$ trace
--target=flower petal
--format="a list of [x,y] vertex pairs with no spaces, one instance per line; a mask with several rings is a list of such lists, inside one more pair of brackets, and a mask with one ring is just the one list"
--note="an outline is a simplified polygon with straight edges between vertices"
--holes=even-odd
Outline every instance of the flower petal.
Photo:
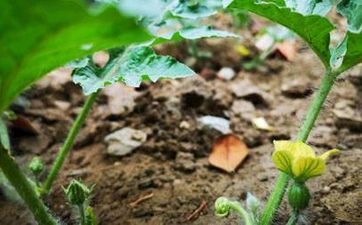
[[285,151],[279,150],[281,151],[275,151],[272,156],[272,160],[276,166],[279,170],[286,173],[290,175],[292,175],[292,173],[291,168],[293,159],[291,153],[288,151],[283,150]]
[[296,159],[293,163],[292,167],[292,171],[294,176],[294,179],[302,181],[305,181],[310,178],[321,175],[325,170],[325,162],[323,159],[314,157],[303,157]]
[[284,140],[280,141],[274,141],[273,144],[274,142],[275,151],[283,150],[286,151],[290,151],[293,155],[294,158],[303,157],[315,157],[315,153],[313,149],[308,145],[304,143],[301,141],[287,141]]
[[308,145],[301,141],[296,141],[293,145],[293,153],[292,151],[293,156],[295,159],[303,157],[315,157],[315,153],[313,149]]
[[339,153],[339,150],[337,149],[333,149],[331,150],[330,150],[326,152],[319,156],[319,158],[320,158],[325,161],[331,156]]
[[275,150],[276,151],[287,150],[291,149],[294,143],[295,142],[291,141],[282,140],[280,141],[273,141],[274,146]]

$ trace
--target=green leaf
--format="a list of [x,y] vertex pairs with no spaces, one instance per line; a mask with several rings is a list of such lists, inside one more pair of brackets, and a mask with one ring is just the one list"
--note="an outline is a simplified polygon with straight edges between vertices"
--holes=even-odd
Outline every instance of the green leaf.
[[148,26],[149,31],[154,35],[157,37],[163,38],[168,40],[172,39],[172,38],[177,32],[181,30],[183,26],[178,19],[177,19],[169,18],[171,19],[160,20],[162,21],[150,23]]
[[324,16],[331,10],[334,4],[335,0],[302,0],[304,1],[298,0],[285,0],[286,5],[288,8],[292,8],[295,11],[304,15],[312,15],[312,14]]
[[234,0],[222,0],[223,8],[227,8],[233,1]]
[[223,8],[223,2],[220,0],[180,0],[178,1],[174,1],[170,6],[170,12],[175,16],[182,17],[180,18],[195,19],[202,18],[210,16],[216,14],[219,10]]
[[7,0],[2,0],[0,3],[0,50],[2,59],[0,61],[0,112],[2,112],[19,93],[29,85],[55,68],[63,65],[69,61],[88,55],[98,50],[144,41],[149,38],[148,34],[136,25],[132,19],[122,16],[117,9],[111,7],[90,11],[83,1],[71,0],[54,0],[50,2],[46,0],[19,0],[15,1]]
[[230,32],[215,29],[210,26],[199,24],[195,21],[191,20],[183,20],[181,24],[180,19],[169,18],[158,23],[152,24],[148,27],[151,33],[158,37],[163,38],[169,40],[177,39],[178,36],[182,37],[182,38],[191,40],[203,38],[222,38],[235,37],[233,38],[240,37],[235,34]]
[[290,8],[281,7],[273,3],[257,3],[253,0],[235,0],[229,7],[233,9],[248,10],[260,16],[267,18],[284,26],[288,28],[300,36],[312,49],[318,56],[324,64],[326,68],[330,68],[330,52],[329,48],[330,40],[330,32],[335,28],[327,19],[317,15],[313,15],[305,16],[301,14],[296,12],[292,12]]
[[209,26],[203,26],[201,27],[196,28],[190,27],[192,28],[186,28],[179,31],[180,36],[186,39],[191,39],[191,40],[195,39],[204,38],[209,38],[213,37],[222,38],[227,38],[231,37],[235,38],[239,37],[236,34],[225,31],[215,29]]
[[[354,66],[362,62],[362,33],[357,34],[351,32],[347,32],[345,39],[343,41],[335,51],[340,54],[342,53],[342,55],[339,55],[344,58],[341,66],[338,70],[341,72],[345,71]],[[343,57],[343,53],[345,52],[344,57]]]
[[145,17],[152,18],[162,17],[166,8],[173,0],[100,0],[103,2],[114,3],[118,4],[121,10],[125,13],[129,15]]
[[210,0],[152,0],[148,1],[140,0],[114,0],[118,2],[120,9],[129,14],[141,16],[141,22],[148,28],[151,33],[157,37],[169,40],[175,40],[181,37],[187,39],[193,39],[213,37],[236,37],[236,35],[231,33],[210,28],[202,23],[201,19],[215,14],[223,8],[223,4],[228,4],[232,1]]
[[345,17],[347,18],[348,22],[348,30],[351,32],[357,33],[361,33],[362,31],[362,1],[360,0],[342,0],[337,6],[337,11]]
[[345,37],[337,47],[333,48],[331,48],[331,58],[330,62],[331,68],[335,69],[334,70],[340,67],[341,67],[342,64],[347,51],[347,44],[348,36],[346,35]]
[[85,94],[88,95],[116,82],[121,81],[129,86],[138,87],[143,80],[150,80],[154,82],[162,78],[168,78],[173,79],[191,76],[196,74],[192,70],[183,64],[178,62],[174,58],[167,56],[158,56],[150,47],[144,46],[133,46],[126,49],[124,53],[119,54],[118,57],[111,59],[103,69],[98,68],[90,59],[88,66],[77,69],[73,72],[73,81],[76,83],[81,85]]

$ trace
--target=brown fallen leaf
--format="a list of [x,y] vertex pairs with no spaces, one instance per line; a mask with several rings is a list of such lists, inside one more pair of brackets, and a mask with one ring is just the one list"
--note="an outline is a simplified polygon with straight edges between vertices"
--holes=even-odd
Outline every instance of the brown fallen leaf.
[[38,129],[36,128],[30,120],[23,116],[17,114],[16,119],[10,121],[10,126],[12,129],[16,129],[29,134],[34,135],[38,135],[39,133]]
[[236,135],[232,134],[228,134],[220,137],[214,143],[212,148],[212,152],[209,157],[209,163],[214,166],[224,170],[228,172],[233,172],[246,157],[248,155],[249,151],[245,143],[242,142]]
[[295,58],[297,54],[297,51],[296,44],[295,40],[286,40],[280,43],[277,43],[275,46],[277,53],[278,53],[287,60],[289,61],[293,61]]

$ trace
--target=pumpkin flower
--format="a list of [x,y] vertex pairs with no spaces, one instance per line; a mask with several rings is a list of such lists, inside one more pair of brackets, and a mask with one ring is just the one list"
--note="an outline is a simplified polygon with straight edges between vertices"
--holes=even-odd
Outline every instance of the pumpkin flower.
[[335,149],[328,151],[321,155],[317,156],[312,148],[308,145],[300,141],[274,141],[275,150],[272,156],[272,159],[277,168],[281,171],[286,173],[290,176],[295,180],[299,182],[304,182],[309,179],[320,175],[324,173],[326,165],[326,161],[328,157],[335,154],[339,152],[339,150]]

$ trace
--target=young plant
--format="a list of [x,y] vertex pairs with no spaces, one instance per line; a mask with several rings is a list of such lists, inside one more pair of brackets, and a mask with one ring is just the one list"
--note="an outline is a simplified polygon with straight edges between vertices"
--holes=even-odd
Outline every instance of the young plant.
[[[276,150],[273,156],[273,160],[277,167],[281,172],[276,182],[275,187],[269,198],[261,215],[258,219],[259,223],[250,223],[255,224],[267,225],[271,224],[282,200],[290,179],[293,180],[288,192],[289,202],[293,211],[288,222],[291,225],[296,223],[299,217],[300,211],[308,205],[310,193],[305,183],[309,178],[316,176],[321,175],[325,169],[325,161],[328,155],[336,152],[335,150],[326,153],[321,156],[317,157],[312,149],[302,142],[306,142],[309,135],[328,95],[336,81],[337,77],[345,71],[362,62],[362,22],[360,18],[362,17],[362,3],[358,0],[347,0],[335,1],[325,0],[321,1],[313,0],[304,1],[290,0],[234,0],[229,7],[234,10],[246,10],[280,24],[288,28],[302,38],[311,48],[319,58],[325,67],[325,73],[321,81],[321,85],[312,102],[298,133],[296,142],[276,142]],[[348,28],[343,40],[335,47],[331,46],[330,39],[330,34],[334,27],[325,16],[336,3],[337,5],[337,11],[348,19]],[[224,209],[233,209],[227,204],[235,204],[224,199],[217,202],[222,204],[217,204],[216,211]],[[247,217],[243,216],[244,220],[249,223]]]
[[[84,2],[75,0],[56,0],[49,4],[44,0],[19,1],[15,3],[8,0],[0,1],[0,16],[1,24],[0,50],[3,56],[0,65],[0,116],[17,95],[35,81],[51,70],[77,58],[85,56],[98,50],[147,40],[151,37],[140,27],[136,25],[133,19],[125,17],[112,7],[104,7],[90,11],[88,6]],[[9,150],[11,146],[4,139],[2,134],[0,149],[0,167],[5,176],[13,186],[29,208],[40,225],[49,225],[58,224],[57,220],[49,213],[47,208],[41,200],[32,185],[16,163]]]
[[31,161],[28,167],[30,171],[34,177],[37,188],[40,189],[42,187],[41,183],[39,179],[40,174],[44,171],[44,164],[42,160],[38,157],[34,157]]
[[76,208],[79,215],[79,225],[95,225],[97,224],[95,215],[92,208],[89,204],[90,202],[90,197],[93,187],[89,188],[81,182],[76,180],[72,180],[70,184],[69,184],[67,188],[63,188],[67,199],[70,205]]

